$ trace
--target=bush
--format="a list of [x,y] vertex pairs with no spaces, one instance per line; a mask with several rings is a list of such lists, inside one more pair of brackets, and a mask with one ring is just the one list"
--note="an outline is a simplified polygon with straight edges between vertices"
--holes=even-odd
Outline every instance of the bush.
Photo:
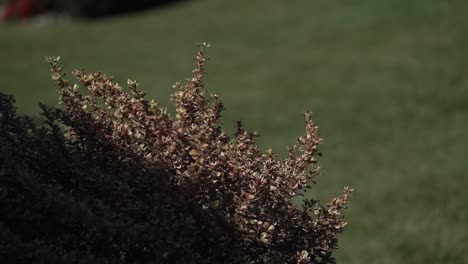
[[345,226],[340,211],[348,202],[352,190],[346,187],[343,196],[334,199],[325,206],[314,200],[305,199],[299,209],[290,200],[301,193],[318,173],[316,161],[320,139],[310,113],[306,112],[306,132],[290,150],[288,158],[280,161],[271,150],[263,154],[255,144],[256,135],[245,131],[241,123],[237,122],[237,131],[231,140],[221,129],[220,120],[223,104],[216,94],[206,95],[203,83],[206,44],[201,44],[193,77],[184,84],[176,83],[173,97],[177,114],[173,117],[163,108],[145,98],[136,81],[128,81],[129,93],[125,91],[108,76],[102,73],[87,73],[83,70],[76,70],[72,73],[88,91],[79,93],[79,86],[68,81],[58,64],[58,58],[47,58],[52,68],[52,77],[59,87],[58,93],[65,109],[56,109],[41,105],[44,121],[40,124],[30,118],[15,113],[12,96],[0,94],[0,258],[7,263],[335,263],[332,254],[337,246],[336,236]]
[[178,0],[135,0],[131,1],[123,0],[83,0],[79,1],[73,0],[37,0],[38,10],[52,10],[65,12],[75,16],[88,17],[96,17],[131,11],[138,10],[177,1]]

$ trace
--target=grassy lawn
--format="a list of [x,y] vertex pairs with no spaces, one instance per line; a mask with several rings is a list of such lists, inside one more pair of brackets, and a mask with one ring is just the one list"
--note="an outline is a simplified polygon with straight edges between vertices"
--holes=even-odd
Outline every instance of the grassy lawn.
[[139,80],[150,97],[168,106],[172,83],[190,75],[195,42],[204,41],[212,43],[206,89],[221,95],[227,108],[224,119],[227,128],[237,119],[243,120],[248,129],[259,131],[261,147],[271,147],[283,156],[286,149],[303,130],[302,112],[307,108],[313,110],[324,140],[321,164],[323,172],[311,194],[324,200],[340,193],[342,186],[351,185],[357,189],[352,205],[347,212],[348,228],[340,237],[340,249],[337,254],[338,263],[354,264],[367,263],[391,264],[400,263],[468,263],[468,178],[466,173],[468,152],[468,5],[467,1],[414,0],[372,1],[305,0],[233,1],[201,0],[187,2],[157,10],[92,22],[75,22],[43,26],[19,24],[0,25],[1,91],[16,95],[20,110],[25,113],[37,113],[37,101],[56,105],[57,100],[44,57],[48,55],[60,55],[67,69],[78,67],[107,72],[123,83],[129,78]]

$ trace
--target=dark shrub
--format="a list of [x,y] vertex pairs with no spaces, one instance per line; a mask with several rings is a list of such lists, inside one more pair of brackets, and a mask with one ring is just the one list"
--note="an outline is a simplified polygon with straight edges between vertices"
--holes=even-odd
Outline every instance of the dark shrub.
[[254,143],[255,135],[245,131],[239,121],[234,139],[230,139],[221,129],[219,121],[223,105],[216,95],[205,95],[203,82],[206,44],[202,44],[196,59],[195,75],[184,84],[176,83],[173,98],[178,113],[173,118],[166,110],[145,99],[136,82],[130,80],[128,93],[102,73],[86,73],[82,70],[74,71],[74,75],[88,91],[80,94],[77,86],[66,80],[55,58],[47,58],[52,67],[52,78],[58,83],[60,100],[65,106],[63,110],[42,106],[44,121],[39,126],[30,118],[15,114],[13,97],[0,94],[0,261],[6,263],[334,263],[332,253],[337,247],[336,235],[345,227],[340,210],[346,206],[352,190],[346,188],[344,194],[324,206],[313,200],[305,200],[301,209],[290,202],[317,174],[316,158],[320,141],[310,113],[306,113],[306,133],[289,152],[289,157],[281,162],[272,151],[262,153]]
[[81,1],[73,0],[37,0],[37,9],[42,10],[58,11],[67,13],[75,16],[86,17],[97,17],[132,11],[140,10],[151,7],[176,2],[180,0],[134,0],[130,1],[126,0],[79,0]]

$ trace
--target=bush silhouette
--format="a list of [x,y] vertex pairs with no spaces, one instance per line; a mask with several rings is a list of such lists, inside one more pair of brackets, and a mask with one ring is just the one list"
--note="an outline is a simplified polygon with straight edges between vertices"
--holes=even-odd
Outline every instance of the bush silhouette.
[[48,58],[63,109],[41,106],[44,118],[41,124],[29,117],[18,115],[15,111],[13,97],[0,94],[0,258],[6,263],[334,263],[333,253],[337,246],[336,235],[341,232],[346,224],[342,219],[341,211],[348,203],[352,190],[346,187],[343,195],[323,206],[316,200],[305,199],[301,207],[295,206],[290,200],[301,193],[318,173],[316,162],[320,140],[310,112],[306,112],[306,132],[289,151],[288,159],[280,160],[271,150],[263,154],[255,144],[255,134],[245,131],[241,123],[237,122],[237,131],[232,139],[221,130],[220,121],[223,104],[217,95],[206,95],[203,82],[206,44],[200,44],[194,76],[185,83],[176,83],[172,98],[176,107],[176,116],[171,116],[166,109],[145,98],[136,81],[128,81],[128,93],[104,73],[87,73],[83,70],[75,70],[73,74],[87,91],[80,93],[79,85],[66,80],[57,58]]
[[36,10],[41,11],[45,10],[52,11],[58,11],[68,13],[75,16],[86,17],[91,18],[98,17],[120,13],[130,12],[167,4],[174,3],[181,0],[135,0],[131,1],[119,0],[82,0],[78,1],[74,0],[36,0]]

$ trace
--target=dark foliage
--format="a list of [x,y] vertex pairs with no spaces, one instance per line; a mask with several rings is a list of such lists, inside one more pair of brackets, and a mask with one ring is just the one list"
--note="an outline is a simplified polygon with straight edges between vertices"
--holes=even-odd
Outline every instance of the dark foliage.
[[181,0],[134,0],[130,1],[126,0],[79,0],[81,1],[73,0],[37,0],[37,9],[41,10],[58,11],[68,13],[75,16],[86,17],[90,18],[111,15],[115,14],[141,10],[148,8],[174,3]]
[[[56,121],[64,113],[43,107],[46,119],[43,126],[36,126],[29,118],[17,116],[13,108],[13,98],[0,93],[0,263],[222,263],[231,254],[235,253],[236,244],[234,236],[226,237],[226,230],[204,215],[184,191],[170,183],[170,177],[167,172],[155,166],[145,166],[135,157],[122,160],[123,155],[109,144],[98,142],[92,148],[81,140],[67,138],[67,131],[60,128]],[[226,241],[229,246],[219,241]]]
[[219,120],[223,106],[217,95],[206,96],[203,90],[204,62],[204,43],[196,58],[198,63],[192,78],[184,85],[177,83],[173,97],[178,115],[171,117],[166,110],[145,99],[136,81],[129,81],[129,94],[102,73],[87,74],[82,69],[73,73],[88,91],[84,93],[78,93],[78,85],[72,85],[65,77],[55,58],[47,58],[52,67],[52,78],[58,83],[61,102],[66,106],[64,110],[42,106],[44,120],[41,125],[27,117],[16,115],[13,97],[0,94],[0,263],[334,263],[332,253],[337,245],[336,236],[345,226],[340,211],[347,203],[352,190],[346,188],[344,194],[324,206],[313,200],[305,200],[302,208],[297,208],[291,201],[317,173],[316,160],[320,139],[312,122],[310,113],[306,113],[306,133],[290,151],[288,159],[281,161],[270,151],[262,154],[255,145],[254,134],[246,132],[239,122],[235,138],[231,139],[221,130]]

